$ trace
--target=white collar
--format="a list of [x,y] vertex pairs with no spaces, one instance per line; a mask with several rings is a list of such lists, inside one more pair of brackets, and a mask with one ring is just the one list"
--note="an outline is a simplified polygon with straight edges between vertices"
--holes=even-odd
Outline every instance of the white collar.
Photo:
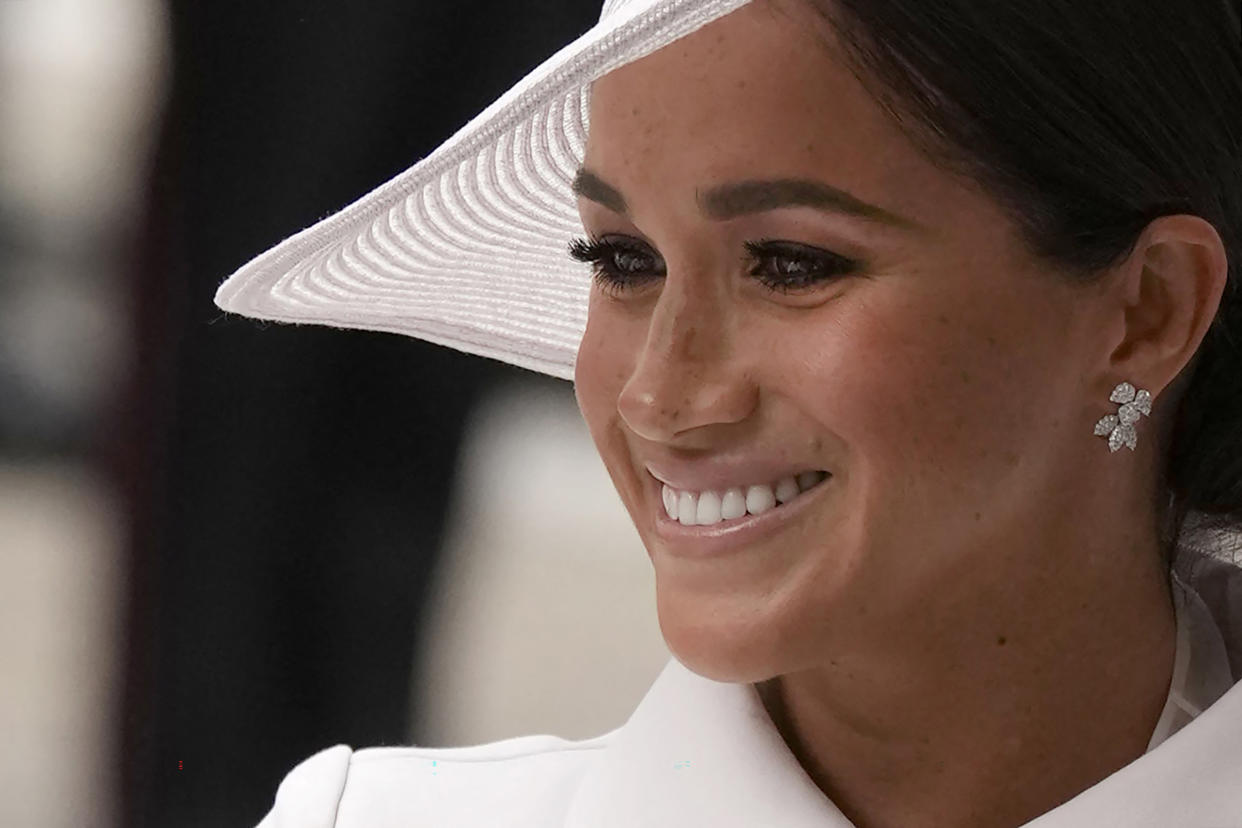
[[[585,775],[567,812],[565,828],[684,828],[690,824],[737,828],[777,824],[785,828],[853,828],[852,824],[809,778],[778,733],[753,685],[716,682],[693,673],[674,658],[669,661],[625,725],[604,736],[605,747]],[[1028,828],[1097,828],[1101,825],[1124,825],[1128,828],[1217,828],[1242,822],[1242,682],[1234,685],[1199,714],[1165,735],[1155,748],[1067,802],[1027,823]],[[1196,640],[1212,641],[1197,623],[1180,624],[1189,637],[1181,679],[1179,699],[1202,698],[1185,680],[1188,676],[1219,674],[1191,669]],[[1230,577],[1235,601],[1242,596],[1242,577]],[[1204,618],[1192,599],[1186,621]]]

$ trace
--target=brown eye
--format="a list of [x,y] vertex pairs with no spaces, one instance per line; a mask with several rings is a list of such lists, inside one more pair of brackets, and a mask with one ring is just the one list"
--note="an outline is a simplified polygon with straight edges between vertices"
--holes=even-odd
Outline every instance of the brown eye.
[[[811,287],[830,279],[855,272],[860,265],[856,261],[834,253],[793,243],[768,240],[744,244],[751,257],[760,262],[748,272],[754,276],[771,291],[786,293]],[[764,267],[768,264],[776,264],[773,268]]]
[[612,294],[619,293],[633,286],[638,281],[653,275],[648,268],[652,257],[643,251],[641,247],[625,242],[612,240],[582,239],[572,240],[569,246],[569,254],[574,259],[592,264],[595,281]]

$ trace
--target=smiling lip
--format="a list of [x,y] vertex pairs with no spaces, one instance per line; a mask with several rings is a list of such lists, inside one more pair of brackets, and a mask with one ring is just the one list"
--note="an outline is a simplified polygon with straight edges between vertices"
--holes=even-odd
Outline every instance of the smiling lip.
[[831,472],[815,465],[773,457],[730,457],[723,454],[689,462],[682,461],[669,457],[653,458],[646,466],[647,472],[673,489],[700,492],[707,490],[721,491],[738,485],[738,481],[753,481],[775,485],[774,481],[809,471]]
[[651,492],[650,502],[656,510],[655,527],[657,536],[666,541],[668,553],[678,557],[703,558],[743,549],[777,531],[780,527],[797,518],[825,496],[825,492],[836,488],[832,485],[834,477],[830,475],[789,502],[777,506],[757,515],[748,514],[742,518],[707,526],[685,525],[669,517],[663,506],[661,482],[648,474],[648,486]]

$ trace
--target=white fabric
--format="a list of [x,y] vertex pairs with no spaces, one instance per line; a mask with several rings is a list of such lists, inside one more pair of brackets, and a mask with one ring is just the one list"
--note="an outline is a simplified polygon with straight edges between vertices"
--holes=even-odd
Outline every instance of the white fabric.
[[[278,790],[274,807],[258,828],[545,828],[683,828],[708,824],[717,828],[852,828],[851,824],[809,779],[775,728],[753,685],[720,683],[696,675],[671,658],[627,723],[592,739],[573,741],[549,735],[533,735],[476,746],[449,748],[385,747],[356,750],[340,744],[312,756],[291,771]],[[1175,667],[1164,712],[1144,755],[1070,800],[1028,823],[1029,828],[1223,828],[1242,825],[1242,682],[1242,661],[1229,660],[1242,638],[1242,568],[1208,560],[1185,581],[1175,574],[1173,583],[1178,632]]]
[[585,154],[591,81],[658,49],[745,4],[748,0],[607,0],[596,25],[548,58],[424,159],[344,209],[289,238],[244,265],[219,287],[214,301],[222,309],[255,318],[395,332],[570,380],[586,319],[592,267],[568,257],[568,242],[583,231],[570,184]]

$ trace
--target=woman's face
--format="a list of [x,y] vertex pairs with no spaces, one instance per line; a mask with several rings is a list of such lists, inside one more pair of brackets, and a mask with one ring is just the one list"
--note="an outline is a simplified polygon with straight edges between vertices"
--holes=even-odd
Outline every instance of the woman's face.
[[[659,619],[668,647],[692,670],[725,681],[755,681],[799,669],[879,638],[919,638],[982,588],[1002,593],[1043,565],[1011,540],[1054,545],[1062,526],[1047,515],[1073,512],[1074,498],[1088,487],[1082,457],[1107,449],[1091,428],[1105,409],[1089,407],[1082,380],[1094,341],[1086,296],[1036,265],[991,199],[922,159],[813,30],[813,18],[798,5],[757,0],[653,54],[609,74],[594,84],[585,168],[620,194],[625,210],[592,187],[577,202],[588,235],[626,243],[634,255],[612,257],[616,265],[638,275],[628,288],[593,287],[575,378],[578,403],[606,467],[646,546],[655,571]],[[827,470],[831,478],[770,514],[761,532],[712,548],[699,537],[673,537],[656,528],[665,512],[662,490],[648,467],[677,482],[717,479],[745,488],[775,471]],[[708,199],[709,191],[735,182],[794,178],[821,182],[905,220],[894,223],[810,205],[746,210],[753,198]],[[769,291],[750,270],[778,277],[800,266],[799,258],[752,259],[744,245],[765,238],[856,261],[855,268],[787,293]],[[730,469],[746,462],[764,465],[764,471]]]

